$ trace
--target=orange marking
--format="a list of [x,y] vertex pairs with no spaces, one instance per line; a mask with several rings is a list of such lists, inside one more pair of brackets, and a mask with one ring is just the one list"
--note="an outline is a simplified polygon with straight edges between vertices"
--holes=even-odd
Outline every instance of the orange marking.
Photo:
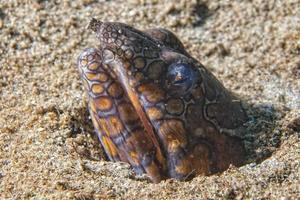
[[88,80],[92,81],[93,80],[97,80],[97,75],[98,77],[97,73],[90,73],[86,72],[85,74]]
[[113,83],[109,86],[108,91],[109,95],[115,98],[116,98],[120,97],[123,93],[123,88],[119,85],[121,84],[116,83]]
[[163,113],[158,108],[152,107],[148,109],[147,110],[148,115],[151,121],[152,120],[157,120],[162,118],[163,117]]
[[168,151],[170,152],[174,152],[174,153],[179,149],[181,145],[180,141],[175,139],[175,140],[170,141],[168,145]]
[[118,155],[116,146],[114,144],[111,140],[111,139],[105,136],[102,136],[101,139],[105,149],[107,150],[112,157],[116,157]]
[[181,121],[177,120],[164,120],[158,131],[166,146],[168,150],[168,152],[175,152],[179,149],[177,148],[184,147],[187,143],[186,134],[185,130]]
[[109,122],[112,126],[112,129],[117,133],[122,133],[120,132],[124,130],[124,129],[123,125],[120,121],[118,117],[114,116],[110,116],[112,117],[109,117]]
[[99,84],[93,84],[91,88],[92,92],[95,94],[101,94],[104,90],[103,86]]
[[102,82],[106,82],[108,80],[108,76],[106,74],[102,73],[97,73],[98,77],[98,79]]
[[180,174],[185,175],[186,175],[190,174],[193,170],[191,169],[191,165],[189,164],[191,164],[188,158],[182,158],[177,164],[175,167],[175,171]]
[[96,99],[93,99],[94,103],[96,108],[102,111],[104,111],[108,110],[112,108],[112,100],[108,97],[100,97]]
[[157,85],[153,84],[149,83],[151,84],[144,84],[138,87],[138,91],[142,93],[147,99],[149,101],[153,103],[155,103],[159,101],[164,99],[164,93]]
[[96,62],[92,62],[94,63],[91,63],[86,67],[90,70],[97,70],[100,65],[100,63]]
[[107,135],[111,137],[115,137],[120,135],[124,129],[123,125],[120,121],[116,116],[111,116],[107,119],[101,118],[99,118],[99,124],[101,128]]
[[138,154],[135,152],[131,151],[130,154],[131,160],[133,161],[134,165],[140,165]]
[[90,113],[93,124],[95,128],[99,133],[100,131],[100,127],[96,118],[99,118],[94,114],[96,113]]
[[99,72],[97,73],[92,73],[86,72],[85,74],[88,80],[93,81],[97,81],[106,82],[108,80],[108,76],[104,73]]

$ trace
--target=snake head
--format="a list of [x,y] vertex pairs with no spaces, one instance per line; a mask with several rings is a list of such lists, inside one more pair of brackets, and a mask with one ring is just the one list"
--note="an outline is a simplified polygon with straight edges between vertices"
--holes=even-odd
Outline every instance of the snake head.
[[[112,160],[118,160],[129,162],[136,171],[148,174],[155,183],[167,177],[173,177],[181,180],[196,174],[209,174],[225,170],[230,164],[241,165],[244,159],[244,146],[234,131],[248,119],[239,101],[233,97],[215,77],[200,63],[186,52],[180,40],[170,31],[163,29],[153,29],[141,31],[125,24],[112,22],[103,22],[93,19],[88,27],[95,32],[100,43],[96,48],[87,49],[79,56],[78,65],[90,98],[89,105],[93,122],[101,142]],[[98,95],[93,90],[94,80],[98,83],[102,93]],[[99,78],[89,79],[90,72]],[[99,74],[103,74],[107,77],[104,81],[100,78]],[[111,87],[112,84],[116,85],[112,91]],[[109,109],[100,109],[107,106]],[[110,120],[112,115],[115,121]],[[122,105],[126,103],[126,109]]]

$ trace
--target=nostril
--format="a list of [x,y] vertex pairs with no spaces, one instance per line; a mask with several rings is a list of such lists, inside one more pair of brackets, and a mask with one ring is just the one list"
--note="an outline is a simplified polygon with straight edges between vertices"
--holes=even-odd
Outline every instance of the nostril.
[[99,30],[99,29],[103,23],[103,22],[100,21],[95,19],[96,18],[92,18],[92,19],[89,24],[87,28],[93,30],[94,32],[98,32],[96,31]]

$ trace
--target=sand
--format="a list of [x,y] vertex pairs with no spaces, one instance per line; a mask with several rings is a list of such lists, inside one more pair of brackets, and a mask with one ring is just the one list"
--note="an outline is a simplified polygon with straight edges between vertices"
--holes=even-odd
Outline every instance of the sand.
[[[178,1],[136,0],[125,1],[83,0],[69,1],[25,0],[0,0],[0,199],[205,199],[291,199],[300,199],[300,21],[300,0],[209,1],[183,0]],[[188,182],[181,182],[171,179],[153,185],[146,176],[136,176],[127,164],[108,162],[94,134],[87,110],[86,99],[76,67],[76,58],[84,48],[96,46],[97,42],[94,34],[85,28],[92,17],[105,21],[120,21],[142,29],[154,27],[163,27],[174,31],[183,42],[189,52],[215,74],[224,85],[242,99],[250,118],[243,140],[247,148],[247,164],[239,168],[232,167],[223,173],[205,177],[199,176]]]

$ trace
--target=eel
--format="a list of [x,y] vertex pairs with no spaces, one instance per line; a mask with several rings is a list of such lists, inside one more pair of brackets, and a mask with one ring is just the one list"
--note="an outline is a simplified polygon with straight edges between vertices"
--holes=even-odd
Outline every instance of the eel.
[[188,180],[197,175],[209,175],[226,170],[230,165],[241,166],[245,159],[245,149],[239,132],[248,118],[246,113],[240,101],[221,84],[212,73],[186,51],[181,41],[169,30],[158,28],[141,31],[123,23],[113,22],[104,22],[92,19],[88,28],[95,32],[98,39],[94,47],[85,49],[79,56],[77,63],[81,78],[88,97],[88,107],[95,131],[107,155],[111,161],[120,161],[129,163],[136,174],[147,174],[154,183],[170,178],[181,180]]

